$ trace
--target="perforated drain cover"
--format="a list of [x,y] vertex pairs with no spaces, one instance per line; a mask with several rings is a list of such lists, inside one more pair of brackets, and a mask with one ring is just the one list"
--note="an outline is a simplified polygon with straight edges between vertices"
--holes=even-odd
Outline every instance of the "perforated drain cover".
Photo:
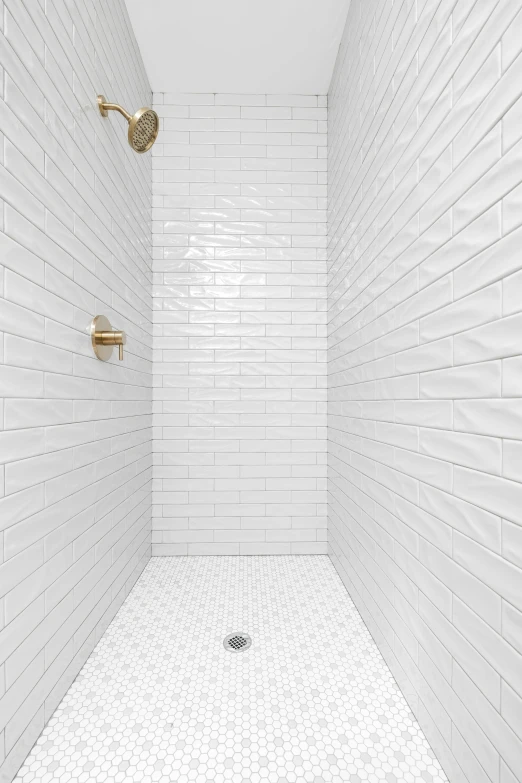
[[224,638],[223,644],[226,649],[233,652],[238,652],[246,650],[251,646],[252,642],[251,638],[246,633],[236,632],[231,634]]

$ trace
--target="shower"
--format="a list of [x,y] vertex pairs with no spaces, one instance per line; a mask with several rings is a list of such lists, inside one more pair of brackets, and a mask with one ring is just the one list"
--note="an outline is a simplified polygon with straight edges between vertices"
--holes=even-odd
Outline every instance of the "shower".
[[129,113],[118,104],[107,102],[105,96],[98,95],[97,100],[100,113],[103,117],[107,117],[109,109],[117,111],[125,117],[129,124],[128,133],[128,142],[134,151],[141,154],[149,150],[153,145],[158,135],[159,129],[159,118],[155,111],[147,107],[141,107],[133,116]]
[[522,783],[522,0],[250,0],[0,1],[0,783]]

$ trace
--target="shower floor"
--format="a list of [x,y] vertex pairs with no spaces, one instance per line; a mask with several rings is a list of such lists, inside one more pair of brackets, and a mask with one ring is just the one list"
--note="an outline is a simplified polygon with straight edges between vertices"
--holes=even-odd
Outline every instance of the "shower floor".
[[[152,559],[49,722],[16,778],[16,782],[42,781],[116,783],[180,783],[216,781],[287,783],[321,781],[439,783],[448,781],[330,561],[326,556],[277,556],[271,557],[188,557]],[[253,645],[243,652],[228,652],[223,645],[223,637],[235,631],[248,633]]]

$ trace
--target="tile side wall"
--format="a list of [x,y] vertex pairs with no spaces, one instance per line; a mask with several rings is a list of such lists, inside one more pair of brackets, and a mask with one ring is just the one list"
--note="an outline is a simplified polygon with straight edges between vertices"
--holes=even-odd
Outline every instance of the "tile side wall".
[[[9,782],[140,572],[150,554],[151,423],[151,256],[150,247],[151,157],[134,155],[127,143],[125,121],[117,114],[103,121],[94,102],[99,92],[131,109],[150,103],[151,95],[123,0],[89,3],[74,0],[6,0],[0,3],[0,128],[0,435],[0,781]],[[87,329],[94,314],[103,314],[129,335],[124,361],[101,362],[94,358]]]
[[329,428],[329,552],[454,783],[512,783],[522,780],[522,105],[522,2],[460,0],[387,2],[352,0],[329,96],[328,212]]

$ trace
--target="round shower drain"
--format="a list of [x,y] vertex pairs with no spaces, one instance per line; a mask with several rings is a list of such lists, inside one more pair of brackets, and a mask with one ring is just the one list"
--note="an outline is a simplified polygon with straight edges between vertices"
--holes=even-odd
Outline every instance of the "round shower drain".
[[247,649],[251,646],[252,642],[251,638],[247,634],[237,632],[230,634],[224,639],[223,644],[225,648],[230,651],[237,652],[243,651]]

